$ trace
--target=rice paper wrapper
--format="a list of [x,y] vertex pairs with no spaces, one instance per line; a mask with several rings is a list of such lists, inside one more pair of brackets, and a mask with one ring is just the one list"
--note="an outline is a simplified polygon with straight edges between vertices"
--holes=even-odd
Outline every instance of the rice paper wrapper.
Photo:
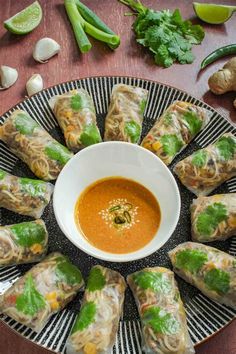
[[0,226],[0,266],[13,265],[29,263],[37,262],[43,259],[47,252],[48,244],[48,233],[45,225],[43,220],[34,220],[36,221],[24,222],[20,223],[6,226]]
[[104,141],[122,141],[134,143],[139,143],[141,137],[143,117],[147,101],[148,91],[144,89],[137,87],[127,85],[123,84],[118,84],[113,86],[110,105],[109,106],[107,115],[105,119],[105,128]]
[[217,249],[203,244],[191,242],[186,242],[179,245],[168,253],[170,258],[175,272],[187,282],[199,289],[202,293],[212,300],[236,309],[236,261],[235,257]]
[[203,108],[188,102],[182,101],[176,101],[169,106],[162,114],[148,133],[144,138],[141,145],[151,151],[157,156],[168,166],[173,160],[191,141],[199,132],[205,128],[209,121],[212,113]]
[[186,187],[197,196],[205,196],[212,192],[217,187],[224,182],[235,176],[236,176],[236,136],[230,133],[225,133],[217,141],[203,149],[197,151],[176,164],[174,170],[182,183]]
[[22,110],[15,110],[10,117],[6,119],[0,129],[0,139],[4,141],[15,155],[28,165],[32,172],[39,178],[48,181],[56,179],[63,167],[73,155],[68,149],[57,141],[33,119],[29,115],[28,113]]
[[50,201],[54,186],[50,183],[39,180],[32,179],[19,177],[12,175],[1,169],[0,170],[0,206],[7,209],[19,214],[29,216],[36,218],[40,218],[42,215],[46,206],[47,206]]
[[83,281],[82,276],[78,268],[71,263],[68,258],[59,253],[53,253],[36,265],[23,276],[16,281],[13,286],[6,291],[0,298],[0,311],[16,320],[18,322],[27,326],[36,332],[40,332],[52,315],[60,311],[75,297],[77,293],[83,286]]
[[172,354],[190,354],[195,352],[188,331],[185,311],[174,276],[173,272],[166,268],[160,267],[154,267],[152,268],[145,268],[128,276],[127,281],[133,293],[138,309],[142,324],[143,342],[143,351],[148,354]]
[[53,111],[53,112],[64,135],[67,147],[74,152],[78,152],[79,150],[88,146],[102,141],[100,133],[97,124],[95,109],[93,101],[88,92],[83,89],[79,89],[70,91],[62,95],[58,95],[54,96],[49,100],[49,104]]
[[208,197],[201,197],[194,199],[191,208],[192,239],[194,241],[200,242],[223,241],[236,234],[236,193],[230,193],[228,194],[221,194],[215,195]]
[[89,353],[110,354],[114,345],[118,328],[119,322],[123,309],[124,295],[126,287],[126,284],[123,277],[118,272],[98,265],[91,269],[81,308],[71,332],[66,345],[67,350],[67,354],[80,354]]

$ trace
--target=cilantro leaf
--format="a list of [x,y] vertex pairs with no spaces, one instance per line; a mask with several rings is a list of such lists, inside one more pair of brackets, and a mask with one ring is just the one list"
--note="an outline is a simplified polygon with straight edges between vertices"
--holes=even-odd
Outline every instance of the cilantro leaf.
[[172,19],[173,23],[178,24],[176,25],[181,25],[183,22],[183,20],[179,9],[175,9],[175,10],[172,15]]
[[190,21],[185,21],[185,26],[182,26],[182,32],[184,33],[185,37],[190,43],[195,44],[200,44],[204,38],[205,36],[204,30],[203,30],[202,26],[198,25],[192,25]]
[[39,293],[35,287],[35,283],[31,273],[30,274],[26,276],[26,281],[25,281],[23,293],[18,296],[16,300],[16,309],[21,312],[32,317],[41,310],[45,308],[46,304],[44,297]]
[[221,222],[227,219],[227,210],[224,204],[220,203],[212,203],[214,204],[210,205],[203,211],[198,215],[196,222],[196,227],[197,231],[200,235],[209,236],[214,233],[215,230],[219,224]]
[[152,306],[145,310],[143,316],[142,315],[142,320],[145,325],[149,325],[155,332],[163,334],[175,334],[179,332],[180,328],[180,324],[171,313],[169,313],[159,307],[156,306]]
[[178,56],[178,61],[179,59],[180,64],[190,64],[194,61],[195,57],[191,51],[186,51],[186,52]]
[[93,292],[94,291],[103,289],[106,283],[106,280],[100,269],[100,268],[96,267],[96,266],[91,269],[88,280],[87,287],[88,290]]
[[141,271],[136,273],[131,277],[136,285],[145,290],[150,289],[156,292],[164,293],[164,294],[168,293],[171,289],[171,285],[169,281],[166,279],[162,273],[153,272],[145,271]]
[[202,126],[202,122],[197,116],[195,112],[187,111],[189,112],[184,113],[183,117],[182,115],[182,120],[185,124],[189,130],[192,136],[195,136],[200,130]]
[[91,124],[86,126],[85,127],[81,135],[80,134],[80,139],[81,143],[85,146],[93,145],[94,144],[101,142],[101,138],[99,130],[95,124]]
[[20,180],[21,190],[31,196],[36,197],[44,197],[46,190],[46,182],[41,181],[39,180],[35,180],[27,178],[20,178]]
[[46,155],[51,159],[56,161],[62,165],[65,165],[73,155],[74,154],[70,153],[68,149],[64,146],[56,141],[51,141],[45,148],[44,150]]
[[139,124],[132,120],[130,121],[125,123],[125,127],[124,130],[126,134],[130,137],[132,143],[138,143],[138,142],[140,138],[141,132],[141,128]]
[[147,99],[142,99],[140,103],[140,111],[143,116],[146,107],[147,101]]
[[22,134],[26,135],[30,135],[33,134],[34,130],[39,127],[38,123],[31,118],[27,113],[19,113],[15,118],[14,122],[16,130],[17,130]]
[[233,158],[233,157],[236,152],[236,139],[235,137],[227,136],[222,136],[215,144],[219,152],[221,158],[226,161]]
[[96,312],[97,310],[96,305],[95,303],[91,301],[84,304],[81,309],[79,314],[76,319],[75,323],[72,330],[72,334],[77,332],[78,331],[82,331],[88,327],[89,325],[95,321]]
[[211,269],[205,274],[204,281],[208,288],[215,291],[219,294],[221,295],[225,294],[229,291],[230,287],[230,277],[229,273],[219,269]]
[[0,169],[0,180],[4,179],[7,174],[7,172],[3,171],[5,170]]
[[61,260],[58,260],[58,264],[57,264],[55,272],[57,276],[58,280],[59,280],[62,282],[64,282],[70,285],[75,285],[80,284],[83,280],[82,281],[82,276],[80,270],[68,260],[67,259],[66,257],[62,257]]
[[199,150],[193,153],[192,158],[192,163],[193,165],[201,168],[202,167],[206,164],[207,158],[207,153],[206,151],[202,149],[203,150]]
[[161,66],[168,67],[172,65],[173,64],[173,60],[167,48],[168,47],[163,44],[161,44],[157,49],[157,51],[155,57],[155,63]]
[[207,254],[206,253],[199,250],[189,249],[185,249],[178,252],[177,251],[176,258],[175,267],[181,269],[188,271],[191,273],[197,273],[208,260]]
[[175,135],[166,134],[161,137],[160,140],[163,146],[163,150],[166,155],[170,156],[174,156],[179,152],[183,145],[183,142]]
[[10,229],[14,235],[16,243],[24,247],[30,247],[34,245],[35,244],[40,244],[45,242],[46,235],[46,231],[44,227],[40,224],[36,222],[32,221],[33,222],[24,222],[11,226]]
[[87,108],[91,110],[92,111],[94,111],[94,108],[93,103],[89,95],[81,89],[76,94],[71,97],[70,102],[70,107],[75,111],[79,111],[85,108]]

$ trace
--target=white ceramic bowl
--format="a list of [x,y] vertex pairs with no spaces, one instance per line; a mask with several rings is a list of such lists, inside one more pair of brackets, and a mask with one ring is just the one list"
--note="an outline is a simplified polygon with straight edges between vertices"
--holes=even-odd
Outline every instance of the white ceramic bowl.
[[[152,153],[145,149],[137,145],[123,142],[106,142],[90,146],[75,155],[66,165],[61,172],[57,180],[54,191],[53,202],[54,211],[56,219],[62,231],[73,244],[88,254],[100,259],[115,262],[127,262],[145,257],[153,253],[166,243],[171,236],[178,222],[180,210],[180,194],[175,179],[164,163]],[[76,202],[81,193],[87,186],[100,179],[111,176],[119,176],[135,180],[143,185],[150,190],[157,199],[159,203],[161,211],[161,222],[158,231],[152,240],[144,247],[132,253],[122,254],[109,253],[96,248],[85,239],[77,227],[74,218],[74,211]]]

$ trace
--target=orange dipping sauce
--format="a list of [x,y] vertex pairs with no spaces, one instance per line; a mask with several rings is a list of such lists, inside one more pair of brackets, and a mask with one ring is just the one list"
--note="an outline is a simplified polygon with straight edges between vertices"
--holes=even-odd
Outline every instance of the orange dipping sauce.
[[120,177],[110,177],[108,178],[99,180],[87,187],[79,197],[75,207],[75,220],[78,227],[88,242],[97,248],[107,252],[120,254],[133,252],[142,248],[153,239],[159,227],[161,218],[161,213],[159,205],[153,194],[146,188],[142,185],[132,180]]

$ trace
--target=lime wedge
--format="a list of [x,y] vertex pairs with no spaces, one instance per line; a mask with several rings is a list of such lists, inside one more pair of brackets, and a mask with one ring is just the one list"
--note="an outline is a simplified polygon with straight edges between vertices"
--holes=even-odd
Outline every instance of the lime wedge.
[[11,32],[15,34],[26,34],[30,32],[38,26],[41,21],[42,17],[42,9],[38,1],[36,1],[18,13],[4,22],[4,27]]
[[215,4],[202,3],[194,2],[193,5],[196,14],[201,20],[210,24],[221,24],[227,21],[232,15],[235,10],[236,12],[236,6],[219,5]]

